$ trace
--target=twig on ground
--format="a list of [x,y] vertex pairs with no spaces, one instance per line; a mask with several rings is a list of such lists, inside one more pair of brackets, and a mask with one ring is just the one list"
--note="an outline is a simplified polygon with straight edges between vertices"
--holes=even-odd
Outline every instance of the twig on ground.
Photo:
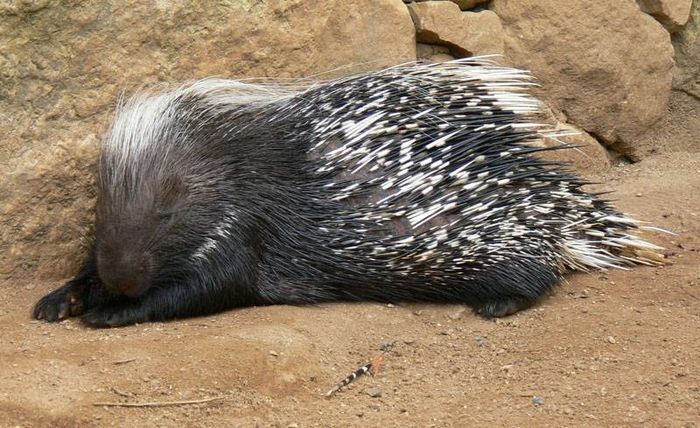
[[111,362],[116,365],[124,364],[135,361],[137,359],[135,358],[128,358],[130,359],[119,360]]
[[171,401],[142,402],[96,402],[92,404],[95,406],[120,407],[155,407],[174,406],[206,403],[224,399],[228,397],[228,394],[223,396],[211,397],[210,398],[193,400]]

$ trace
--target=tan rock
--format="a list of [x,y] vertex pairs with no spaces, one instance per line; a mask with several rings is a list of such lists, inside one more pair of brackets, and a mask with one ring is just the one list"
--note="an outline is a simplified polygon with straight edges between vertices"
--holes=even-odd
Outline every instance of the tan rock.
[[448,47],[440,45],[434,45],[421,43],[417,43],[416,50],[417,58],[423,60],[434,63],[441,62],[450,61],[456,58],[450,54],[450,50]]
[[[676,53],[675,57],[676,61],[676,70],[674,74],[673,87],[684,92],[700,101],[700,0],[696,0],[693,4],[688,22],[683,29],[674,35],[673,40]],[[700,115],[700,106],[697,111]]]
[[636,142],[642,156],[663,153],[682,152],[700,159],[700,98],[693,96],[688,92],[680,91],[673,91],[670,98],[668,112],[652,129]]
[[415,59],[415,28],[402,0],[330,0],[311,2],[304,0],[273,0],[265,2],[230,0],[213,3],[187,2],[141,2],[137,1],[67,2],[24,0],[0,3],[0,192],[0,283],[32,271],[45,278],[65,277],[75,272],[89,242],[94,200],[94,164],[99,139],[120,92],[159,82],[176,82],[212,75],[236,77],[300,77],[322,73],[324,77],[372,69]]
[[418,42],[443,45],[449,47],[454,56],[463,56],[499,53],[503,53],[503,32],[500,20],[496,14],[488,10],[480,12],[462,12],[457,4],[447,1],[433,1],[433,2],[411,3],[408,7],[416,27],[416,38]]
[[673,36],[676,64],[673,81],[673,89],[666,114],[653,128],[651,132],[647,133],[634,144],[645,154],[676,152],[692,153],[696,154],[700,152],[700,100],[700,1],[695,1],[691,10],[691,16],[686,25]]
[[636,0],[642,11],[651,15],[661,22],[668,31],[675,32],[685,25],[689,17],[691,8],[692,0]]
[[678,32],[674,34],[672,39],[675,50],[675,58],[676,64],[673,80],[673,88],[666,113],[662,119],[654,125],[651,131],[646,133],[635,142],[635,151],[640,153],[641,157],[652,154],[678,152],[698,154],[700,150],[700,85],[700,1],[695,1],[691,10],[690,17],[685,26]]
[[449,55],[450,51],[448,47],[441,45],[437,45],[421,43],[416,43],[416,54],[418,59],[427,59],[433,56],[438,55]]
[[671,86],[673,63],[673,51],[668,32],[650,16],[641,12],[634,2],[607,0],[592,2],[563,2],[556,0],[495,0],[489,5],[501,18],[505,34],[505,54],[509,63],[530,69],[544,87],[537,94],[555,109],[563,113],[569,122],[594,135],[603,142],[630,156],[634,156],[634,144],[638,137],[648,131],[665,113]]
[[554,137],[542,140],[539,144],[542,147],[555,147],[564,144],[572,146],[571,148],[541,152],[539,156],[546,159],[566,162],[570,164],[570,168],[580,176],[591,179],[608,170],[611,165],[607,150],[594,138],[584,131],[572,125],[566,123],[558,122],[555,127]]

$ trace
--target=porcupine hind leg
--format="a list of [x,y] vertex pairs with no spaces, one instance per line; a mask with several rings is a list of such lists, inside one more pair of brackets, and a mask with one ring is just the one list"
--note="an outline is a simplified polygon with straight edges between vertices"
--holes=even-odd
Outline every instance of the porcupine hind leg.
[[500,263],[478,274],[474,279],[477,291],[477,302],[474,306],[477,313],[488,318],[506,316],[527,308],[533,305],[558,283],[561,278],[557,268],[533,259],[520,259]]
[[78,274],[71,280],[61,287],[51,292],[39,300],[33,309],[33,318],[50,322],[60,321],[69,317],[78,316],[90,309],[101,305],[113,298],[103,287],[98,276],[93,252],[88,260]]

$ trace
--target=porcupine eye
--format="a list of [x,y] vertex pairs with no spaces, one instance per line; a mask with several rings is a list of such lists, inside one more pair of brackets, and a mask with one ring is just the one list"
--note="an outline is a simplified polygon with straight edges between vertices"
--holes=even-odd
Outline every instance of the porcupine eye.
[[169,226],[174,222],[177,212],[173,211],[159,211],[158,214],[158,221],[162,224],[168,225]]

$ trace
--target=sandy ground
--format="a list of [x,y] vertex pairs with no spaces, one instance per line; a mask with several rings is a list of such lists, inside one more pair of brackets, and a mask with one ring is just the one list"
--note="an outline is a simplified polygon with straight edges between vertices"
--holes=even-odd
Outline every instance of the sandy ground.
[[[679,234],[651,238],[666,247],[672,265],[594,274],[576,274],[539,306],[499,321],[484,320],[462,306],[354,304],[332,304],[313,307],[265,307],[232,311],[210,317],[108,330],[89,330],[73,320],[54,325],[29,320],[29,311],[35,300],[60,283],[20,283],[0,285],[0,426],[284,426],[537,426],[700,426],[700,155],[694,152],[652,157],[638,164],[619,166],[603,180],[623,210]],[[337,381],[378,353],[381,343],[395,340],[395,345],[374,377],[362,377],[351,387],[326,400],[323,395]],[[156,402],[213,398],[224,397],[207,403],[148,408],[104,407],[96,402]]]

